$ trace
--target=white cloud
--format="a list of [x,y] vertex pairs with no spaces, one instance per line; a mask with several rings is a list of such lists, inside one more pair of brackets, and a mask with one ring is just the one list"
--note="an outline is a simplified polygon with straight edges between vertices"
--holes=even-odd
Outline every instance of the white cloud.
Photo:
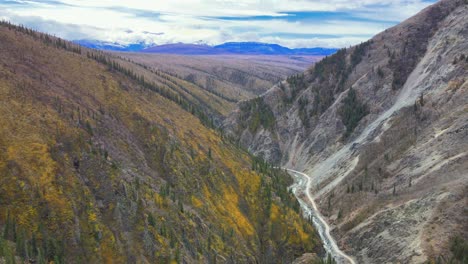
[[[55,0],[18,0],[18,5],[0,1],[0,17],[69,39],[80,39],[84,38],[123,43],[144,42],[161,44],[175,42],[194,42],[203,41],[210,44],[216,44],[227,41],[254,41],[271,42],[293,47],[308,46],[343,47],[360,42],[392,25],[389,21],[400,21],[412,15],[429,4],[421,0],[288,0],[182,0],[160,1],[136,0]],[[332,15],[337,11],[336,16],[324,16],[322,20],[312,19],[285,19],[285,12],[327,12]],[[269,16],[267,20],[251,20],[251,16]],[[162,32],[163,34],[148,34],[147,32]],[[236,19],[222,19],[218,17],[231,17]],[[344,12],[349,15],[341,17]]]

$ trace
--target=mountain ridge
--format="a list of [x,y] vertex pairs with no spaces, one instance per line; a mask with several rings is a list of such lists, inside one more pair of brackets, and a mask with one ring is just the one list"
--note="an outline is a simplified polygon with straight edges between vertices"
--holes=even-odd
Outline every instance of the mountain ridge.
[[166,54],[191,55],[292,55],[327,56],[332,54],[338,50],[334,48],[323,48],[319,47],[311,48],[289,48],[276,44],[257,42],[228,42],[217,45],[178,43],[158,45],[154,45],[142,43],[137,43],[124,45],[117,43],[113,43],[89,40],[75,40],[73,42],[89,48],[93,48],[102,50],[149,53]]
[[[467,91],[467,68],[468,9],[466,1],[442,0],[428,7],[413,17],[359,45],[341,50],[317,63],[304,73],[293,76],[275,86],[260,97],[239,103],[237,108],[225,122],[226,130],[253,153],[285,167],[303,171],[312,177],[315,186],[311,190],[322,213],[334,227],[333,233],[344,249],[360,263],[381,263],[388,262],[423,263],[436,259],[441,255],[451,257],[450,245],[460,237],[466,240],[468,227],[460,209],[468,200],[466,190],[468,181],[465,130]],[[444,209],[442,204],[452,204]]]
[[[102,51],[91,50],[58,38],[6,22],[0,22],[0,33],[0,151],[0,262],[11,263],[27,262],[46,263],[209,263],[233,260],[249,263],[271,259],[289,262],[305,252],[322,253],[320,242],[311,224],[301,217],[297,200],[286,190],[292,180],[263,161],[251,156],[214,128],[208,114],[224,104],[220,98],[174,76],[145,67]],[[206,102],[216,97],[213,104]]]
[[127,44],[122,44],[114,42],[110,42],[100,41],[94,40],[83,39],[79,40],[75,40],[71,42],[73,42],[87,48],[102,50],[113,51],[122,51],[135,52],[149,47],[150,46],[152,46],[142,42]]

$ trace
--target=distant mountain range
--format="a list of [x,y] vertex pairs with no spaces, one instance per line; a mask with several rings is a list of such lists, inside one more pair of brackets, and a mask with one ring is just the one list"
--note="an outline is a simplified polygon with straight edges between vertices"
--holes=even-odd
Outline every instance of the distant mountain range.
[[229,54],[236,55],[317,55],[321,56],[334,54],[338,49],[330,48],[298,48],[292,49],[276,44],[253,42],[228,42],[220,45],[212,46],[204,44],[190,44],[180,43],[159,45],[153,46],[143,43],[138,43],[126,45],[115,43],[104,42],[89,40],[78,40],[74,42],[83,46],[96,49],[118,51],[140,52],[164,54],[197,55],[218,55],[222,54],[229,55]]
[[152,46],[144,43],[134,43],[126,45],[110,42],[106,42],[91,40],[75,40],[73,42],[82,46],[95,49],[104,50],[117,51],[121,51],[136,52]]
[[212,47],[216,50],[223,51],[227,53],[244,54],[250,54],[273,55],[330,55],[336,52],[338,49],[322,48],[318,47],[314,48],[301,48],[291,49],[277,44],[273,44],[253,42],[230,42],[219,45]]

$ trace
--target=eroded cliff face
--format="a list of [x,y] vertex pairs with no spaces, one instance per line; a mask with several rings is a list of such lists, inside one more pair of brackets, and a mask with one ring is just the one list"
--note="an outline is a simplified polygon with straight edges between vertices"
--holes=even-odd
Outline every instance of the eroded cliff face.
[[253,153],[284,166],[304,171],[314,179],[316,187],[313,191],[322,211],[335,226],[334,233],[343,247],[361,263],[409,262],[418,263],[447,252],[450,239],[456,235],[467,237],[467,223],[463,208],[467,201],[468,167],[467,149],[468,55],[468,9],[466,1],[439,1],[397,26],[380,33],[369,41],[326,58],[301,75],[291,77],[255,100],[242,102],[225,122],[225,128]]

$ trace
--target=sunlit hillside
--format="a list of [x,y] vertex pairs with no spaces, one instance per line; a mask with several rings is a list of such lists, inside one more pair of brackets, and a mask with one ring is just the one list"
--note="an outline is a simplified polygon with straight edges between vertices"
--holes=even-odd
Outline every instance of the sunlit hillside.
[[278,82],[291,75],[302,72],[315,62],[321,59],[322,56],[260,55],[200,55],[194,56],[167,54],[135,53],[130,53],[122,52],[117,55],[134,61],[152,68],[158,69],[203,88],[224,98],[230,103],[252,98],[265,92]]
[[300,216],[299,204],[286,188],[292,181],[282,172],[259,160],[255,160],[220,133],[211,128],[210,111],[223,114],[224,100],[183,80],[173,81],[163,73],[153,75],[149,70],[127,67],[132,63],[110,59],[107,55],[75,46],[62,40],[3,23],[0,28],[0,228],[0,263],[18,263],[28,260],[38,263],[188,263],[244,262],[281,263],[290,261],[306,252],[319,252],[322,246],[311,224]]

